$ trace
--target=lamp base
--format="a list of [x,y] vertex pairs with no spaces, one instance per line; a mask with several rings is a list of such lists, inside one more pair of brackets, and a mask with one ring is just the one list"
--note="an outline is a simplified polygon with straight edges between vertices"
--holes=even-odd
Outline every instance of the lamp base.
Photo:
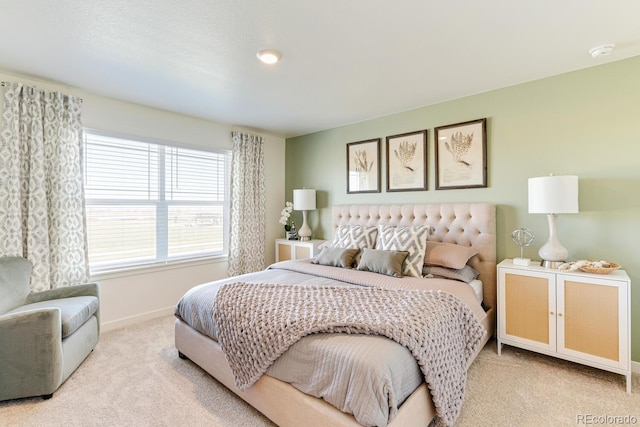
[[541,267],[549,269],[556,269],[566,261],[558,261],[542,260],[541,263]]
[[311,240],[312,232],[310,228],[307,223],[307,211],[305,210],[301,212],[303,212],[303,224],[299,231],[298,232],[298,237],[299,235],[301,241],[307,241]]
[[547,214],[549,229],[549,240],[540,248],[538,253],[541,259],[541,265],[543,268],[556,269],[569,257],[569,252],[560,242],[557,237],[556,218],[555,214]]

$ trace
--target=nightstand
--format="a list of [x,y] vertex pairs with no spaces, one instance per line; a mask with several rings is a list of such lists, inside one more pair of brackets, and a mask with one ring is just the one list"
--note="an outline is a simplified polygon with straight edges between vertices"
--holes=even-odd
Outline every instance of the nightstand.
[[539,263],[533,263],[529,266],[514,265],[508,258],[497,265],[498,325],[498,354],[501,354],[503,344],[514,346],[625,375],[627,392],[631,393],[630,318],[630,279],[624,270],[617,270],[605,275],[563,271],[539,267]]
[[277,239],[275,243],[275,260],[276,262],[288,260],[302,259],[315,257],[320,251],[319,246],[327,240],[311,240],[305,241],[282,239]]

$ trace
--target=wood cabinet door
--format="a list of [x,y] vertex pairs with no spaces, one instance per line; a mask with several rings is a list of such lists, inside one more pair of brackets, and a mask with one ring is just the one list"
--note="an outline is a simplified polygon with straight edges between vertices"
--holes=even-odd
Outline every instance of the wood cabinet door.
[[291,260],[293,251],[293,245],[286,240],[282,241],[278,240],[280,241],[276,241],[276,262],[280,261],[284,261]]
[[627,288],[618,281],[570,275],[558,275],[557,284],[558,318],[558,353],[582,359],[595,363],[626,369],[627,340],[625,338],[627,334]]
[[499,332],[506,342],[511,341],[525,348],[529,348],[551,352],[555,351],[556,345],[555,302],[555,284],[554,275],[540,272],[533,272],[527,271],[526,274],[515,269],[501,268],[499,274],[499,305],[500,309]]
[[297,244],[294,249],[295,253],[295,259],[303,259],[310,258],[313,256],[312,252],[313,248],[313,244]]

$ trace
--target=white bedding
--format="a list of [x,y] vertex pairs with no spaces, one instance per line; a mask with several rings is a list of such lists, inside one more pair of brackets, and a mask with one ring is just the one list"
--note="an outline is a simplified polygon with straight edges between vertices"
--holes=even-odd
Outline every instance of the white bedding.
[[469,285],[474,291],[478,302],[482,303],[483,301],[483,285],[481,280],[477,279],[476,279],[469,283]]

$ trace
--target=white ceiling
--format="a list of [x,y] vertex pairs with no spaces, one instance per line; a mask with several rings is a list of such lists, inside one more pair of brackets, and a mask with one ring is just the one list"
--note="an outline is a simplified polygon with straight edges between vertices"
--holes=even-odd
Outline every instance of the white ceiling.
[[[609,62],[640,55],[640,0],[623,0],[283,0],[0,0],[0,67],[10,71],[32,75],[123,100],[208,119],[243,126],[286,137],[305,134]],[[274,47],[282,52],[282,61],[273,67],[262,64],[256,58],[257,50]],[[613,42],[617,46],[611,55],[594,59],[587,53],[591,47]]]

